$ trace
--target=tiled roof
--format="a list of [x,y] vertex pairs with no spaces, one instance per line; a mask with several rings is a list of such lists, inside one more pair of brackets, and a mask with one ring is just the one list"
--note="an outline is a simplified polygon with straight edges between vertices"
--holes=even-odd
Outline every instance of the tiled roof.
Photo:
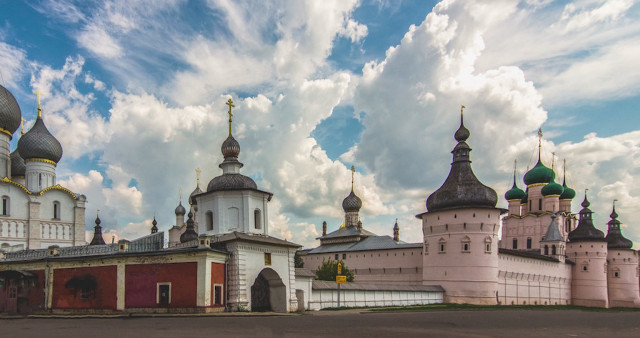
[[356,242],[345,243],[325,244],[312,249],[307,254],[313,254],[337,252],[353,252],[358,251],[381,250],[411,248],[422,248],[422,243],[414,243],[396,242],[389,236],[370,236]]

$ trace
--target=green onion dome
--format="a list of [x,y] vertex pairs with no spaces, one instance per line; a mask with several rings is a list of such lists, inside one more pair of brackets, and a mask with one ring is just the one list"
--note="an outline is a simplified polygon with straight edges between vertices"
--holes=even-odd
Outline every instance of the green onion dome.
[[566,180],[563,180],[563,186],[562,184],[563,190],[563,191],[559,198],[562,200],[572,200],[576,195],[576,191],[571,188],[569,188],[566,184]]
[[551,182],[555,178],[555,174],[553,170],[545,166],[539,158],[537,163],[535,167],[527,172],[524,177],[524,181],[527,186],[537,184],[545,184]]
[[544,186],[541,190],[542,195],[546,197],[547,196],[560,196],[564,191],[563,185],[557,184],[553,178],[550,183]]
[[504,196],[507,201],[518,200],[522,200],[522,198],[526,195],[524,191],[517,186],[514,177],[514,180],[512,188],[506,192]]

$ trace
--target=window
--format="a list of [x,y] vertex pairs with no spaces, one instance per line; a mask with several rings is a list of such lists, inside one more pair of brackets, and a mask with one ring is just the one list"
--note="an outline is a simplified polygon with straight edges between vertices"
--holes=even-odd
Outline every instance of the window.
[[339,254],[335,254],[335,258],[334,256],[335,260],[337,260],[339,259]]
[[531,249],[532,247],[532,240],[531,238],[527,238],[527,240],[526,245],[527,249]]
[[492,242],[491,237],[486,237],[484,243],[485,241],[485,253],[491,253],[491,244]]
[[39,174],[39,186],[41,189],[42,185],[42,174]]
[[532,202],[530,199],[528,204],[529,208],[530,213],[532,209]]
[[556,245],[552,245],[551,249],[551,253],[552,255],[556,255],[557,253]]
[[538,200],[539,204],[538,202],[539,206],[539,210],[542,210],[542,199],[540,199]]
[[254,212],[254,221],[255,229],[261,229],[261,213],[260,209],[255,209]]
[[59,220],[60,218],[60,204],[58,201],[54,201],[53,204],[53,219],[55,220]]
[[213,212],[211,211],[207,211],[205,215],[206,228],[208,231],[212,231],[213,229]]
[[544,248],[544,255],[548,255],[549,253],[549,249],[548,245],[545,245]]
[[2,199],[2,215],[4,216],[8,216],[9,214],[9,197],[7,196],[3,196]]
[[588,271],[588,267],[587,264],[583,264],[582,269],[582,271]]
[[347,256],[344,252],[342,255],[342,258],[343,260],[347,258]]
[[264,253],[264,259],[265,265],[270,266],[271,264],[271,253]]
[[445,253],[446,251],[446,242],[442,237],[439,241],[439,253]]
[[620,276],[619,271],[615,271],[614,273],[614,277],[617,278],[621,277]]
[[429,250],[429,246],[428,243],[425,243],[424,248],[424,255],[428,255]]
[[223,288],[222,285],[214,285],[214,305],[222,305],[223,303],[223,296],[222,292]]
[[467,236],[466,236],[462,239],[461,244],[462,248],[461,248],[463,253],[469,253],[470,251],[470,238]]
[[514,238],[513,240],[512,247],[513,249],[517,249],[518,246],[518,242],[517,238]]

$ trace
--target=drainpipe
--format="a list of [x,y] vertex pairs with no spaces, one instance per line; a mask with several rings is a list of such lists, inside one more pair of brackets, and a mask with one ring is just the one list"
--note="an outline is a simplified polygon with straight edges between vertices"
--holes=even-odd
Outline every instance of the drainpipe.
[[228,298],[229,290],[228,292],[229,287],[228,282],[228,263],[230,258],[231,252],[227,257],[225,261],[225,270],[224,283],[225,297],[224,301],[225,307],[225,312],[230,312],[229,306],[228,303]]

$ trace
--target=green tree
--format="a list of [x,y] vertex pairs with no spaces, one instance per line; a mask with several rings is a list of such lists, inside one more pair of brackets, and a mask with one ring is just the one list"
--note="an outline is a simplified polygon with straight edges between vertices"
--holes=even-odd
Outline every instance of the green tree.
[[298,251],[297,250],[294,256],[294,262],[295,268],[303,268],[304,266],[304,262],[300,256]]
[[347,278],[347,282],[354,282],[354,276],[352,272],[348,269],[342,260],[332,260],[330,259],[326,261],[324,259],[323,262],[316,272],[316,276],[318,280],[334,281],[336,280],[338,263],[342,264],[342,271],[341,275],[345,275]]

